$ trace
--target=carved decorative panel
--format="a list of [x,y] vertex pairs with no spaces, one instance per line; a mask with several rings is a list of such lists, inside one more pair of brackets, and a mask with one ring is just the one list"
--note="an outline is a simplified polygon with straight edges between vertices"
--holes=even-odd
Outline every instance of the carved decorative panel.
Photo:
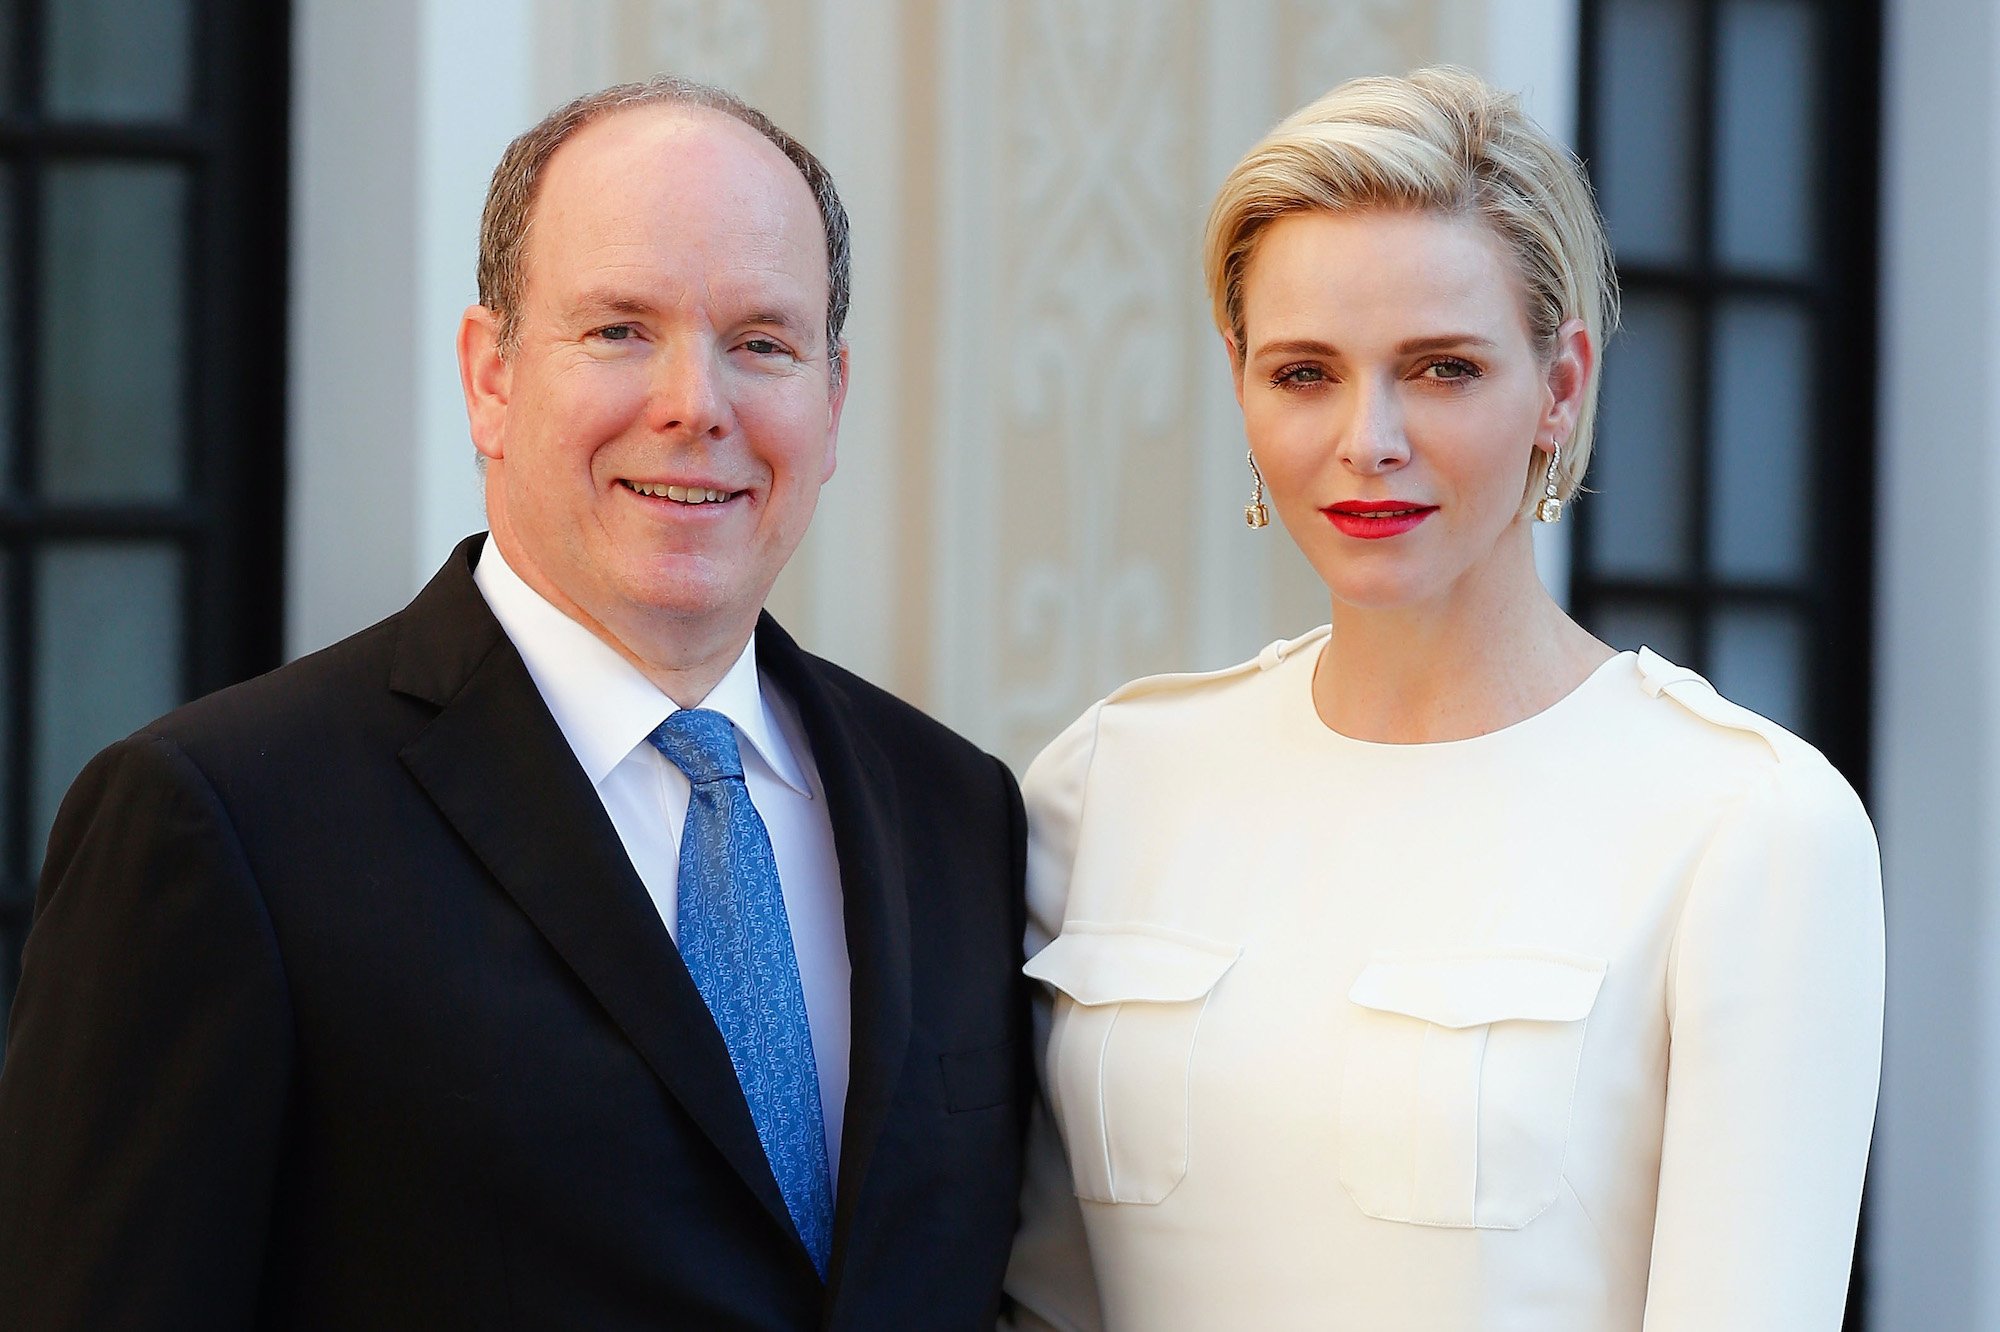
[[1006,121],[996,171],[1004,184],[991,367],[1000,377],[996,506],[1006,517],[999,571],[996,724],[1003,745],[1022,753],[1073,716],[1079,683],[1105,684],[1176,663],[1185,640],[1185,598],[1175,595],[1186,565],[1191,391],[1185,336],[1190,259],[1197,251],[1188,91],[1194,84],[1194,1],[1075,4],[1036,0],[1010,7],[1002,59]]

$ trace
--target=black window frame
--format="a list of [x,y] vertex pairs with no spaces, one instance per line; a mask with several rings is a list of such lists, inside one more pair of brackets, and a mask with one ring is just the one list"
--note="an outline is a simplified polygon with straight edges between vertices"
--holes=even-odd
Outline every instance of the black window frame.
[[[1689,264],[1618,264],[1625,296],[1658,295],[1686,299],[1695,317],[1693,489],[1688,513],[1692,574],[1684,578],[1611,577],[1592,568],[1593,504],[1579,503],[1570,567],[1570,610],[1586,628],[1611,604],[1665,608],[1687,616],[1693,651],[1688,667],[1709,674],[1712,618],[1722,609],[1776,607],[1801,611],[1810,627],[1802,729],[1867,801],[1871,764],[1878,368],[1879,249],[1883,7],[1879,0],[1823,0],[1809,4],[1822,23],[1821,78],[1816,93],[1818,203],[1813,255],[1806,276],[1795,281],[1730,270],[1715,257],[1717,72],[1723,6],[1741,0],[1690,0],[1697,12],[1694,238]],[[1715,571],[1709,534],[1713,318],[1725,298],[1768,295],[1798,299],[1814,326],[1810,478],[1813,506],[1806,574],[1794,585],[1733,580]],[[1578,149],[1588,166],[1597,148],[1605,9],[1621,0],[1580,0]],[[1868,1215],[1864,1206],[1844,1326],[1850,1332],[1866,1327]],[[1617,448],[1615,426],[1600,415],[1598,445]],[[1621,354],[1615,338],[1607,355]]]
[[[0,775],[6,837],[0,843],[0,1014],[14,990],[43,849],[34,819],[36,554],[50,544],[69,541],[170,543],[182,558],[180,696],[189,699],[270,668],[281,661],[284,616],[285,384],[287,333],[291,5],[285,0],[191,0],[191,108],[175,123],[54,118],[43,111],[48,8],[65,0],[15,0],[0,17],[9,27],[9,94],[0,105],[0,166],[11,182],[6,250],[10,298],[0,315],[9,326],[13,402],[3,428],[12,436],[0,516],[6,717]],[[46,293],[40,288],[45,175],[52,166],[74,162],[169,163],[185,169],[188,181],[184,273],[183,485],[174,499],[125,503],[43,499],[36,494],[41,456],[39,358],[51,352],[38,341]]]
[[[1721,10],[1734,0],[1690,0],[1699,15],[1695,143],[1694,257],[1688,264],[1619,264],[1624,296],[1663,295],[1687,300],[1694,313],[1698,352],[1692,364],[1695,432],[1688,538],[1693,570],[1687,577],[1608,576],[1592,567],[1593,504],[1577,504],[1570,579],[1571,610],[1587,628],[1599,610],[1614,602],[1680,611],[1690,623],[1693,670],[1708,671],[1713,616],[1721,609],[1778,607],[1803,611],[1814,628],[1803,731],[1865,796],[1870,755],[1874,541],[1878,191],[1881,9],[1876,0],[1848,0],[1816,7],[1825,19],[1824,74],[1819,90],[1817,247],[1807,276],[1793,279],[1733,271],[1715,258],[1715,78]],[[1714,569],[1709,533],[1711,348],[1715,312],[1726,297],[1794,297],[1809,311],[1815,328],[1814,362],[1811,481],[1815,504],[1806,575],[1797,585],[1731,579]],[[1578,150],[1588,165],[1596,146],[1603,10],[1615,0],[1581,0]],[[1615,424],[1601,415],[1597,449],[1617,448]],[[1620,355],[1616,338],[1606,355]]]

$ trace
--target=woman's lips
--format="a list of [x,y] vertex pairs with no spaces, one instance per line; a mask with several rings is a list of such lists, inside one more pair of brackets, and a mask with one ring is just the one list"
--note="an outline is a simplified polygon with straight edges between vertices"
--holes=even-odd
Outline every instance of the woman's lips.
[[1377,501],[1345,501],[1324,507],[1321,511],[1338,531],[1348,536],[1368,540],[1388,538],[1410,531],[1436,511],[1436,506],[1422,505],[1400,500],[1389,499]]

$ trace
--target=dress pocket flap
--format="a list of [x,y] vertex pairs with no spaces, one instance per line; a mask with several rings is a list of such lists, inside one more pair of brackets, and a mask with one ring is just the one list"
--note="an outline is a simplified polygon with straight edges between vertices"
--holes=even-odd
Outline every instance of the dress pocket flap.
[[1350,1001],[1367,1008],[1411,1017],[1449,1028],[1464,1028],[1506,1020],[1569,1022],[1587,1017],[1606,973],[1606,961],[1554,951],[1523,951],[1389,957],[1372,962],[1360,974],[1349,993]]
[[1152,927],[1102,925],[1084,922],[1068,922],[1063,933],[1026,963],[1024,973],[1063,992],[1079,1005],[1090,1006],[1127,1002],[1182,1002],[1204,997],[1241,954],[1238,948]]

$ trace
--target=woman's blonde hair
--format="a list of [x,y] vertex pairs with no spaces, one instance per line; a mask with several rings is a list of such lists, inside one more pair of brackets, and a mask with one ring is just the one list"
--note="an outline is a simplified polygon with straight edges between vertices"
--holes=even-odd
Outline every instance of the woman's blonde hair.
[[1304,211],[1410,210],[1476,219],[1487,225],[1514,257],[1523,285],[1527,320],[1539,356],[1552,356],[1559,327],[1572,318],[1583,320],[1596,350],[1574,435],[1563,446],[1559,494],[1566,499],[1578,489],[1590,456],[1603,348],[1618,319],[1616,277],[1604,228],[1580,161],[1525,114],[1518,100],[1460,68],[1434,66],[1403,76],[1350,79],[1280,123],[1238,163],[1225,180],[1210,211],[1204,249],[1204,267],[1218,328],[1231,338],[1240,362],[1245,350],[1242,284],[1259,235],[1274,219]]

